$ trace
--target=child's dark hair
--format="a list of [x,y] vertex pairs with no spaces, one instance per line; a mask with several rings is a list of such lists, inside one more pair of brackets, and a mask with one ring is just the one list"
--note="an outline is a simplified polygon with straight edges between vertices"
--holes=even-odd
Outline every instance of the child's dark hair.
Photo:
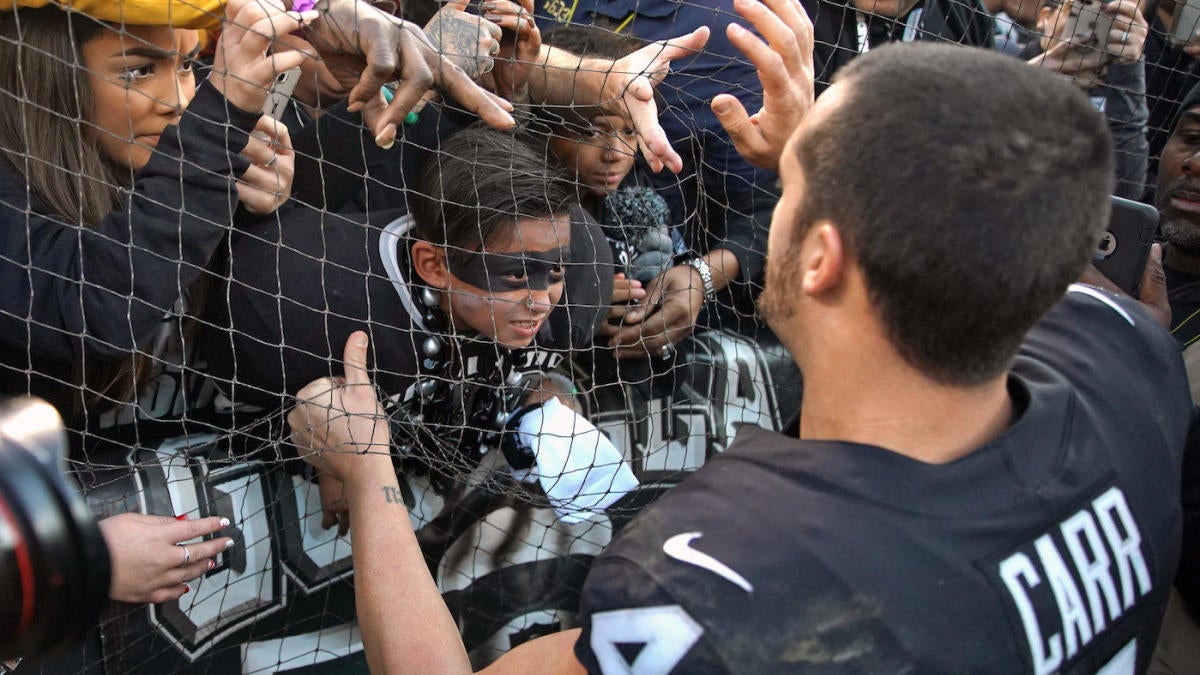
[[418,177],[418,191],[410,196],[409,205],[415,224],[414,232],[417,237],[434,244],[474,251],[490,240],[501,227],[514,225],[520,218],[543,218],[567,212],[575,199],[575,188],[562,171],[548,164],[541,148],[535,148],[512,134],[477,125],[455,134],[444,141],[436,152],[426,159]]
[[577,56],[600,57],[617,60],[646,45],[643,40],[600,27],[571,24],[549,30],[542,34],[542,43],[565,50]]

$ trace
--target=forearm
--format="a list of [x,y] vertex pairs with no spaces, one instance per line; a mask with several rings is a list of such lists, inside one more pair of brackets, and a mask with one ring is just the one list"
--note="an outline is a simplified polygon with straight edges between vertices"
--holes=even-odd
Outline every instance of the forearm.
[[414,534],[408,512],[403,502],[390,457],[381,453],[361,457],[361,466],[346,479],[346,493],[352,525],[357,615],[370,671],[381,675],[436,673],[449,675],[472,672],[457,628],[431,576]]
[[532,69],[528,80],[530,97],[533,103],[546,105],[599,104],[607,71],[613,62],[599,59],[580,57],[558,48],[543,45],[538,61]]
[[740,265],[737,257],[731,250],[720,248],[711,250],[702,257],[709,265],[715,290],[719,292],[739,277]]

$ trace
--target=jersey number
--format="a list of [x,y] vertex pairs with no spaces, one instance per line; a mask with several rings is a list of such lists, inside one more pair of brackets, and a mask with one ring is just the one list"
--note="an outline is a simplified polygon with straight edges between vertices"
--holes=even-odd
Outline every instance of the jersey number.
[[591,617],[592,629],[590,645],[604,675],[651,675],[670,672],[683,658],[703,633],[703,628],[679,605],[658,606],[598,612]]

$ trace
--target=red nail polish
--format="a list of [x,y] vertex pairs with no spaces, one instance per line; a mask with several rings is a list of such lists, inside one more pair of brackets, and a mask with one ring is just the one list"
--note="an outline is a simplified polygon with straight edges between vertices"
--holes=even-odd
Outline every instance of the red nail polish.
[[184,593],[185,594],[189,593],[191,590],[189,585],[187,584],[185,584]]
[[178,521],[185,521],[189,518],[186,514],[181,514],[183,515],[179,515],[175,516],[175,520]]
[[215,566],[215,561],[214,561],[210,559],[208,563],[207,570],[212,570]]

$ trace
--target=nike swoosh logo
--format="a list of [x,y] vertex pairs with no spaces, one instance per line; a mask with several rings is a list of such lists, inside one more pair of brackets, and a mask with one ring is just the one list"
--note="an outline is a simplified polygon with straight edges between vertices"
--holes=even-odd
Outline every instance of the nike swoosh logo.
[[703,536],[701,532],[690,532],[675,535],[666,540],[663,545],[663,553],[671,558],[681,562],[694,565],[712,572],[726,580],[740,587],[748,593],[753,593],[753,586],[742,576],[717,559],[690,546],[692,541]]

